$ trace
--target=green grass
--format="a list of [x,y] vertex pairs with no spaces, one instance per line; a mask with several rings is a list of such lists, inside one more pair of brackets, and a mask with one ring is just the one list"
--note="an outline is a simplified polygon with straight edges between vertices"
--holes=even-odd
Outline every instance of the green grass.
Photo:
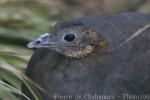
[[[26,2],[29,0],[22,1],[18,0],[18,1],[11,2],[11,0],[3,0],[3,2],[0,2],[0,100],[20,100],[21,95],[25,97],[29,100],[30,98],[25,96],[21,91],[21,84],[24,83],[28,88],[33,95],[35,99],[36,100],[42,100],[42,98],[38,92],[36,88],[37,88],[41,87],[39,86],[24,75],[25,70],[28,62],[33,52],[33,51],[29,49],[26,47],[27,43],[41,34],[42,34],[50,30],[52,24],[56,22],[56,20],[52,20],[48,18],[49,15],[46,16],[47,8],[44,8],[44,5],[40,5],[35,3],[36,2]],[[44,10],[46,12],[43,12],[43,8]],[[35,0],[31,0],[29,1],[33,1]]]

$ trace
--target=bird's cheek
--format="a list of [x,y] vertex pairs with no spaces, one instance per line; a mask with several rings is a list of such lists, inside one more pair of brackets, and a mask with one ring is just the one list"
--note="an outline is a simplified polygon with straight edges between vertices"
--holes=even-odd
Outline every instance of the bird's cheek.
[[83,36],[81,40],[82,43],[87,42],[89,42],[91,40],[90,37],[87,37]]

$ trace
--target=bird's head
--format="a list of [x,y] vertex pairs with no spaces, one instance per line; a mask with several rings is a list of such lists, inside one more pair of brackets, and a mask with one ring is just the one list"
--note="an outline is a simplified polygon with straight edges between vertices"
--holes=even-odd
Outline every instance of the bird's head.
[[98,35],[95,31],[79,22],[62,22],[55,25],[51,32],[47,33],[44,34],[40,36],[40,37],[33,41],[28,44],[28,48],[48,48],[52,50],[56,51],[62,54],[70,57],[79,58],[85,57],[87,55],[95,51],[95,48],[99,48],[99,51],[105,44],[105,39],[99,36]]

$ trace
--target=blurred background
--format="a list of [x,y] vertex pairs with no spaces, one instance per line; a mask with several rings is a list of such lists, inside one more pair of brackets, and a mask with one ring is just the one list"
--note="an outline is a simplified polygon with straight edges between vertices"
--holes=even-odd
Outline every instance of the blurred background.
[[49,31],[56,22],[60,20],[68,20],[78,16],[89,15],[111,15],[125,12],[129,12],[133,11],[145,13],[150,13],[150,0],[0,0],[0,100],[19,100],[19,92],[21,89],[21,83],[22,79],[20,77],[24,72],[26,68],[27,64],[27,63],[33,52],[33,50],[27,48],[26,46],[28,42],[36,38],[41,34]]

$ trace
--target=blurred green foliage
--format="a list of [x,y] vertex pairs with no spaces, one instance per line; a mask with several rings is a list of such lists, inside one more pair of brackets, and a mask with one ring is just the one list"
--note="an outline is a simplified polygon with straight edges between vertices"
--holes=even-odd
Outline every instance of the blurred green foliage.
[[[50,30],[55,23],[59,20],[63,20],[63,19],[67,20],[77,16],[88,15],[108,15],[125,12],[132,11],[136,11],[146,13],[150,13],[150,0],[0,0],[0,100],[19,100],[18,92],[7,85],[9,85],[20,91],[21,91],[21,81],[26,82],[26,85],[27,84],[33,93],[33,95],[37,96],[36,100],[41,100],[40,96],[36,94],[34,94],[34,89],[29,86],[33,87],[32,86],[28,80],[24,81],[22,77],[26,67],[29,59],[32,54],[33,51],[26,48],[26,44],[33,39],[37,37],[41,34],[50,31]],[[3,82],[7,84],[2,84]]]

